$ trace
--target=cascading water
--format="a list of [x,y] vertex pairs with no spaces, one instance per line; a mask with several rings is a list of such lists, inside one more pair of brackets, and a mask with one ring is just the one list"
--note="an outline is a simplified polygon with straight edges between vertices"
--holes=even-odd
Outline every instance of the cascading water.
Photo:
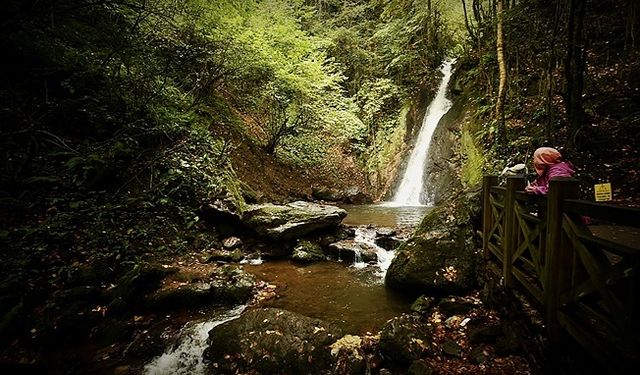
[[156,358],[144,367],[145,375],[201,374],[205,374],[205,365],[203,361],[203,353],[207,346],[208,334],[210,330],[219,325],[228,321],[238,318],[245,309],[247,305],[240,305],[218,316],[217,319],[188,325],[183,328],[179,345]]
[[426,163],[432,136],[441,118],[452,107],[452,102],[446,98],[446,92],[448,84],[452,74],[452,65],[456,60],[448,60],[443,63],[441,70],[443,77],[435,97],[427,109],[415,146],[411,153],[407,168],[400,185],[390,205],[399,206],[410,206],[433,205],[433,200],[432,195],[423,188]]
[[[355,236],[354,241],[357,243],[361,243],[376,250],[377,260],[377,269],[376,274],[379,280],[384,280],[386,273],[395,254],[395,251],[389,251],[379,246],[374,242],[377,235],[375,228],[359,227],[355,229]],[[360,254],[356,253],[356,259],[353,265],[356,268],[363,268],[367,266],[367,263],[363,262]]]

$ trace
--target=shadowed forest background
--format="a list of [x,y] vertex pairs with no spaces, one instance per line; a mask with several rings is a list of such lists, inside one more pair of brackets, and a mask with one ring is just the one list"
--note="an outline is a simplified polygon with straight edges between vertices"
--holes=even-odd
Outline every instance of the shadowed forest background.
[[[0,16],[0,153],[0,357],[3,363],[47,363],[41,349],[62,338],[86,337],[105,315],[94,314],[96,296],[70,296],[64,292],[80,285],[111,285],[140,264],[165,261],[217,245],[229,234],[228,224],[211,217],[210,206],[237,216],[251,203],[323,200],[359,203],[386,200],[392,193],[427,106],[437,87],[444,58],[457,58],[450,91],[459,125],[451,130],[455,137],[448,166],[456,175],[451,189],[457,191],[478,186],[484,173],[497,173],[507,165],[529,162],[536,147],[555,146],[576,166],[585,197],[592,199],[594,183],[612,182],[615,204],[640,206],[640,4],[634,0],[294,0],[27,0],[6,0]],[[80,322],[67,316],[81,313],[91,317]]]

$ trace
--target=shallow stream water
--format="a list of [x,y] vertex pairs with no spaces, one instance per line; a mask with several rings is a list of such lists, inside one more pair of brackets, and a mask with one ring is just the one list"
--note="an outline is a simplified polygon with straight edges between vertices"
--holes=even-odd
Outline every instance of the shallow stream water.
[[[384,287],[384,276],[394,253],[378,247],[378,262],[361,262],[351,263],[334,260],[302,265],[285,260],[247,263],[244,268],[261,279],[277,286],[278,297],[262,303],[261,307],[277,307],[327,321],[340,327],[344,333],[359,334],[378,332],[389,319],[408,311],[412,300]],[[237,317],[243,312],[245,306],[240,306],[207,320],[198,320],[187,323],[182,330],[177,345],[146,364],[144,372],[152,375],[174,374],[202,374],[206,372],[201,356],[207,345],[208,330],[219,324]],[[416,226],[431,207],[420,206],[412,207],[392,207],[380,205],[343,206],[349,212],[343,223],[356,228],[356,240],[373,247],[376,228],[390,228],[405,231]]]

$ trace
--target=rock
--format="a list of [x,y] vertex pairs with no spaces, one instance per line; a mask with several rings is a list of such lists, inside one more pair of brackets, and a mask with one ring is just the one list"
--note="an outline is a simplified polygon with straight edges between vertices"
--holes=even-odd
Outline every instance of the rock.
[[479,301],[474,299],[454,296],[451,296],[444,298],[438,303],[438,307],[440,310],[440,312],[446,316],[461,315],[465,315],[473,309],[479,307]]
[[397,238],[393,237],[379,237],[375,239],[375,244],[385,249],[386,250],[394,250],[398,248],[403,242],[403,241]]
[[481,364],[487,362],[491,357],[490,352],[488,351],[486,346],[482,345],[473,348],[470,353],[469,356],[473,362],[477,364]]
[[222,243],[224,247],[225,248],[230,250],[233,249],[240,247],[243,243],[241,239],[237,237],[229,237],[225,239],[224,239]]
[[174,270],[157,265],[145,264],[137,264],[128,272],[118,280],[117,285],[113,290],[113,297],[122,299],[126,302],[136,302],[149,293],[155,290],[160,286],[160,282],[163,278]]
[[458,358],[462,357],[462,347],[456,342],[450,339],[447,339],[443,345],[442,349],[444,353]]
[[362,339],[358,336],[346,335],[330,346],[331,350],[331,355],[336,358],[336,363],[332,373],[341,374],[361,374],[365,373],[366,365],[362,350]]
[[473,223],[479,213],[476,209],[480,201],[478,194],[464,194],[445,205],[435,208],[424,218],[419,227],[409,240],[400,246],[386,274],[385,283],[390,287],[408,292],[443,293],[457,293],[469,290],[476,286],[477,279],[476,274],[479,258]]
[[243,252],[239,249],[234,249],[233,251],[225,250],[213,250],[208,253],[204,258],[204,262],[208,263],[215,262],[232,262],[236,263],[241,261],[245,256]]
[[405,367],[414,360],[418,360],[426,353],[431,350],[431,344],[433,340],[432,331],[432,327],[428,325],[428,322],[420,316],[403,314],[403,315],[388,321],[382,329],[380,339],[380,348],[383,355],[386,359],[394,365],[400,367]]
[[397,234],[397,230],[393,228],[392,228],[378,227],[380,228],[376,228],[376,235],[379,237],[391,237],[396,235]]
[[241,222],[241,208],[237,206],[233,199],[226,198],[228,199],[219,199],[204,204],[200,207],[201,215],[207,221],[215,225],[217,233],[224,235],[230,235],[234,233]]
[[424,314],[423,315],[428,313],[434,305],[435,299],[434,297],[428,297],[424,295],[421,295],[421,296],[417,298],[411,306],[411,310],[419,313]]
[[242,219],[243,223],[254,230],[260,235],[279,240],[288,240],[298,238],[317,230],[338,225],[347,214],[345,210],[334,206],[298,201],[284,205],[267,204],[257,205],[250,205],[245,211]]
[[224,265],[215,270],[210,276],[211,282],[211,290],[216,300],[221,302],[232,303],[244,303],[250,296],[256,281],[254,276],[246,271],[240,266],[228,265]]
[[328,246],[328,253],[341,260],[354,261],[358,252],[363,262],[368,262],[377,261],[377,249],[369,244],[356,242],[352,239],[348,239],[333,243]]
[[316,187],[312,188],[312,197],[319,200],[327,201],[336,202],[344,201],[345,197],[344,193],[336,189],[324,187]]
[[125,339],[129,337],[133,331],[133,327],[122,321],[114,319],[108,319],[107,321],[103,322],[93,330],[91,336],[94,343],[101,347],[104,347]]
[[325,322],[281,309],[257,309],[248,311],[238,318],[215,327],[209,333],[209,346],[205,351],[204,356],[211,364],[216,373],[246,373],[250,372],[268,374],[316,374],[331,373],[335,360],[331,354],[331,346],[341,335],[340,330]]
[[307,240],[303,240],[298,243],[294,249],[292,256],[292,260],[302,263],[310,263],[324,260],[327,258],[323,252],[321,247],[317,244]]
[[413,361],[408,370],[408,375],[432,375],[434,372],[433,368],[429,365],[429,363],[424,360],[415,360],[417,361]]
[[173,288],[160,289],[147,298],[147,305],[153,309],[164,310],[168,310],[197,307],[215,303],[216,301],[211,291],[211,284],[203,282],[193,282]]
[[211,274],[207,280],[190,282],[182,284],[176,287],[162,289],[155,292],[147,298],[147,305],[156,309],[170,309],[189,308],[203,306],[213,304],[228,304],[243,303],[250,297],[255,281],[255,277],[240,267],[232,265],[225,265],[218,268]]
[[365,193],[361,191],[359,187],[349,187],[345,192],[345,198],[346,202],[353,204],[366,204],[374,202],[371,197]]

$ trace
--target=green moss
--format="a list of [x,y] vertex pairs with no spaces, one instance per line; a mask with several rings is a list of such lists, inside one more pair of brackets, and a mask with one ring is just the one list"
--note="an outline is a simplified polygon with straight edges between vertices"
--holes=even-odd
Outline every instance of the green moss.
[[481,182],[485,160],[481,147],[474,142],[469,130],[463,130],[460,141],[461,152],[463,156],[463,162],[460,176],[464,187],[466,188],[474,186]]

